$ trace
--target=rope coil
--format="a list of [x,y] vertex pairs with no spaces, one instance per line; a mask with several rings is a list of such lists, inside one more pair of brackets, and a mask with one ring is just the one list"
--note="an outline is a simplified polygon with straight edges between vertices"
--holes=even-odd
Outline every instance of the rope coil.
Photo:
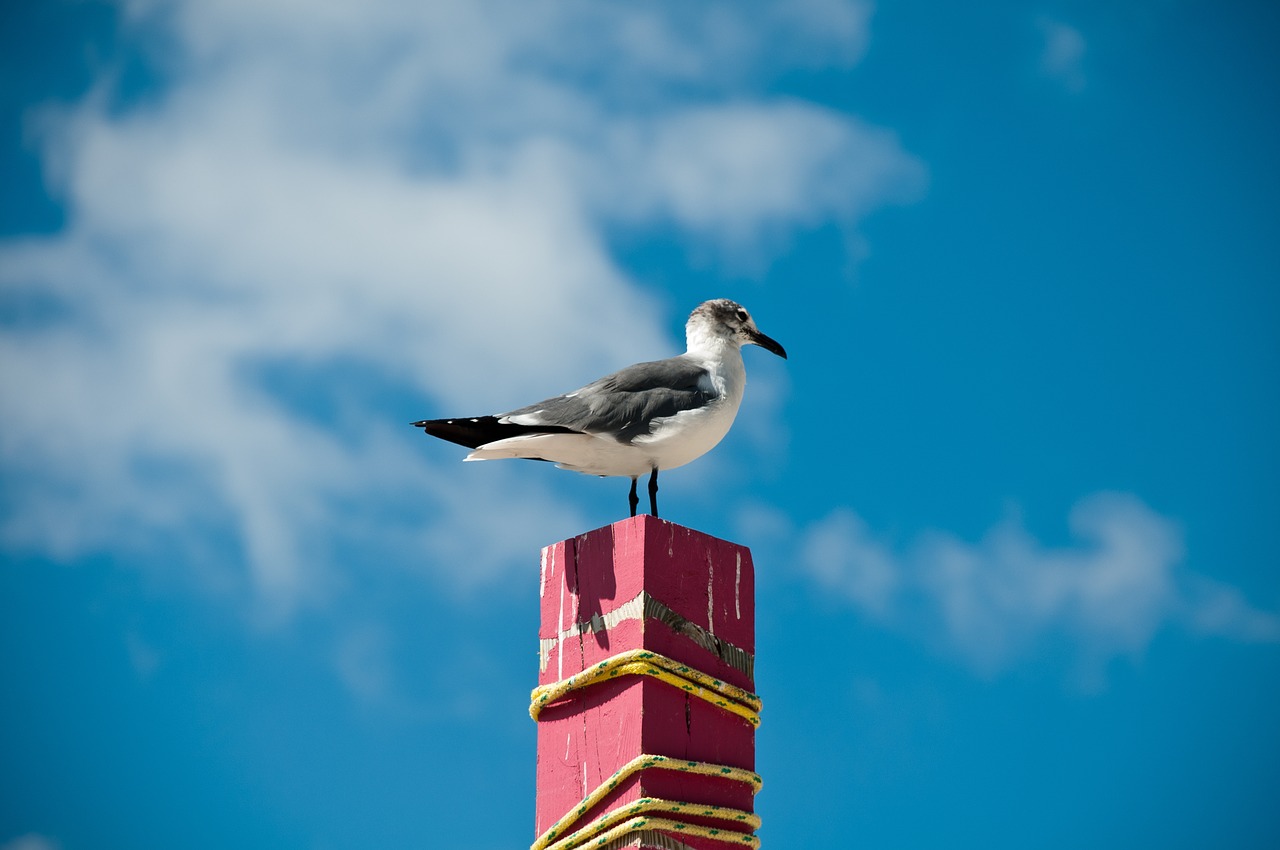
[[530,715],[536,722],[543,708],[572,692],[600,681],[627,675],[641,675],[650,676],[671,685],[745,719],[754,727],[759,727],[762,703],[757,695],[660,654],[637,649],[615,655],[561,681],[536,688],[531,693]]
[[749,785],[754,795],[762,785],[762,778],[751,770],[729,766],[646,754],[635,757],[584,798],[580,804],[554,824],[535,841],[529,850],[574,850],[581,847],[598,847],[630,833],[645,830],[665,830],[678,834],[698,836],[754,850],[760,846],[755,834],[728,829],[691,824],[671,819],[645,816],[644,813],[657,811],[671,814],[692,815],[739,823],[753,831],[760,827],[760,818],[752,813],[729,807],[686,803],[647,797],[597,818],[575,831],[565,834],[568,829],[630,776],[640,771],[652,768],[719,777]]

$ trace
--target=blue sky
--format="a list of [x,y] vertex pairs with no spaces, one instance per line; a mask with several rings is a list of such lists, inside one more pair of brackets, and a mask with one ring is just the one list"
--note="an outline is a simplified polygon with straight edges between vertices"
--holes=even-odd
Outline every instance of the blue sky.
[[1280,522],[1280,116],[1280,14],[1268,3],[890,3],[594,4],[579,2],[58,2],[6,5],[0,36],[0,422],[0,648],[0,849],[513,847],[532,840],[535,729],[524,712],[535,674],[538,549],[624,515],[626,486],[529,464],[460,464],[460,452],[406,427],[411,419],[498,411],[569,389],[619,365],[678,352],[686,313],[710,296],[741,300],[791,359],[746,351],[750,388],[734,431],[712,454],[662,478],[666,518],[752,547],[758,571],[760,833],[767,847],[1274,847],[1280,839]]

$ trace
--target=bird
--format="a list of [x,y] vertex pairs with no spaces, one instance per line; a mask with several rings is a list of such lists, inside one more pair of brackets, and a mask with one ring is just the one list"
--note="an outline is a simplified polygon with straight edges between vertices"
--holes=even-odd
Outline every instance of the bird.
[[560,468],[603,477],[616,476],[631,478],[628,501],[632,518],[638,508],[637,480],[647,473],[650,514],[657,517],[658,472],[687,464],[714,448],[728,432],[742,403],[746,379],[741,347],[754,344],[787,360],[784,346],[760,331],[748,311],[736,302],[723,298],[706,301],[693,310],[686,323],[686,352],[673,357],[630,365],[571,392],[499,414],[470,417],[420,420],[411,424],[427,434],[472,449],[464,461],[516,458],[552,462]]

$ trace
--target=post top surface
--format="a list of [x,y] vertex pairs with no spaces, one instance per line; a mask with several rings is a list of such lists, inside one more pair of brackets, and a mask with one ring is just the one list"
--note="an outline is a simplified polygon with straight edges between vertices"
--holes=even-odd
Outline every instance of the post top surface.
[[633,536],[642,538],[665,532],[669,534],[680,533],[690,537],[703,538],[731,546],[746,548],[740,544],[664,519],[647,514],[639,514],[582,533],[570,538],[550,544],[543,549],[545,550],[570,540],[577,540],[610,533],[616,538],[623,536]]

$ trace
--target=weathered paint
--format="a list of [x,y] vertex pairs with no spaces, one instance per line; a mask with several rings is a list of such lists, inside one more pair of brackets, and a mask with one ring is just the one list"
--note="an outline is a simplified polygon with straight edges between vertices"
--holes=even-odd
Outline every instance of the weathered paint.
[[667,625],[673,632],[683,635],[714,654],[721,660],[743,673],[749,681],[753,676],[754,658],[751,654],[684,618],[660,600],[643,591],[638,596],[614,609],[587,621],[575,623],[560,631],[554,639],[539,639],[540,675],[546,672],[551,657],[556,656],[564,641],[603,629],[616,631],[626,621],[657,620]]
[[741,552],[735,554],[735,589],[734,593],[735,607],[735,619],[741,619],[740,596],[741,572]]
[[710,553],[707,554],[707,569],[708,573],[707,588],[707,610],[708,630],[713,636],[715,633],[714,600],[714,563],[711,557]]

